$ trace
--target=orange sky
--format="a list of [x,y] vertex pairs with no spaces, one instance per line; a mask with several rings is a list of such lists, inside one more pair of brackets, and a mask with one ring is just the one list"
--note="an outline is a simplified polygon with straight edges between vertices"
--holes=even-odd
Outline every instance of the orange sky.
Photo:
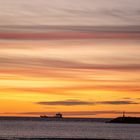
[[0,114],[4,116],[11,116],[15,115],[22,116],[38,116],[42,114],[46,114],[51,115],[57,112],[62,112],[64,116],[79,117],[115,117],[121,115],[122,111],[126,111],[128,116],[140,116],[139,107],[140,109],[140,78],[139,74],[140,70],[140,56],[139,58],[140,50],[140,42],[137,38],[133,39],[100,39],[68,39],[64,38],[59,40],[56,39],[52,40],[37,40],[39,41],[31,40],[0,40]]
[[122,111],[126,111],[128,116],[140,116],[140,29],[140,16],[139,11],[140,0],[133,0],[62,0],[1,0],[0,3],[0,85],[0,116],[38,116],[44,114],[49,115],[53,115],[58,112],[62,112],[67,117],[114,117],[122,115]]

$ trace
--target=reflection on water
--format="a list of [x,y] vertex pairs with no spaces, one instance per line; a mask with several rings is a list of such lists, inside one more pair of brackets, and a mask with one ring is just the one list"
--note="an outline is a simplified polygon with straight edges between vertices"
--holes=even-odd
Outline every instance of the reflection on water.
[[140,125],[136,124],[111,124],[100,122],[80,122],[60,121],[28,121],[22,120],[18,121],[14,120],[8,121],[10,120],[1,120],[0,123],[0,135],[1,137],[10,138],[20,137],[21,138],[97,138],[116,139],[139,140],[140,136]]

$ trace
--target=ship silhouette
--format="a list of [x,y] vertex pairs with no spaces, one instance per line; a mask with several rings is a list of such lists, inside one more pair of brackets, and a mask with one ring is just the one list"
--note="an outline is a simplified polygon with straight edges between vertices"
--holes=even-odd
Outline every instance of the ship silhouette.
[[55,116],[53,116],[41,115],[40,118],[63,118],[63,115],[60,113],[56,113]]

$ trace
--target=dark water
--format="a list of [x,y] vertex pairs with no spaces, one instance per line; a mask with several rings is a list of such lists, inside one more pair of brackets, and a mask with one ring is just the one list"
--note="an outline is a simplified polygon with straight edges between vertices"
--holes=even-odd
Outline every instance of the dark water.
[[131,140],[140,140],[140,125],[138,124],[114,124],[104,123],[103,119],[87,120],[62,120],[64,121],[55,120],[49,121],[51,120],[46,120],[34,119],[36,120],[28,119],[17,119],[19,120],[13,119],[0,119],[0,138],[5,138],[9,139],[16,138],[90,138],[97,139],[101,138],[106,139],[110,139]]

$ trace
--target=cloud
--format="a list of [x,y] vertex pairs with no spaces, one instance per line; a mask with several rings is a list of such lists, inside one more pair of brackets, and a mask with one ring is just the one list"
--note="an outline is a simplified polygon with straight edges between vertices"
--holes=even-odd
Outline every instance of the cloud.
[[47,25],[55,24],[58,25],[76,25],[74,24],[85,25],[89,24],[92,25],[111,25],[109,24],[118,25],[139,25],[139,7],[140,3],[139,0],[131,1],[133,0],[116,0],[118,1],[112,0],[64,0],[53,0],[49,1],[43,0],[38,1],[30,0],[23,0],[25,1],[19,0],[12,0],[12,3],[10,3],[10,0],[6,0],[3,2],[0,1],[0,7],[1,11],[0,13],[1,25],[9,24],[9,23],[14,25],[21,24],[21,25],[25,24],[29,25],[40,25],[38,24]]
[[80,25],[48,25],[31,25],[33,26],[25,25],[15,25],[17,26],[10,25],[6,25],[4,26],[0,26],[0,31],[4,31],[1,33],[35,33],[55,33],[64,32],[69,33],[67,32],[71,33],[75,32],[80,33],[94,33],[92,34],[99,33],[129,33],[133,34],[134,33],[140,33],[140,26],[138,25],[131,25],[123,26],[125,25],[119,26],[95,26],[89,25],[84,26]]
[[59,101],[45,102],[37,102],[37,104],[44,105],[57,105],[70,106],[84,105],[93,105],[94,103],[93,102],[89,102],[77,100],[67,100],[63,101]]
[[[94,27],[96,26],[17,26],[15,29],[15,26],[0,26],[0,30],[2,30],[2,33],[0,33],[0,37],[1,39],[5,39],[28,40],[66,40],[71,39],[69,40],[80,39],[132,39],[140,39],[140,26],[115,26],[117,27],[110,26],[108,27],[104,26],[98,27],[100,26]],[[14,33],[13,31],[14,28]]]
[[4,67],[6,66],[10,66],[10,67],[14,66],[19,67],[23,66],[25,69],[25,67],[30,68],[48,68],[60,68],[77,69],[81,69],[98,70],[125,70],[129,71],[140,70],[140,64],[111,64],[113,65],[107,64],[91,64],[80,62],[73,61],[67,60],[54,59],[46,58],[21,58],[17,57],[13,58],[0,57],[0,65]]
[[37,102],[37,104],[43,105],[58,106],[56,105],[65,106],[71,106],[86,105],[103,105],[101,104],[106,105],[132,105],[134,104],[135,105],[140,103],[133,101],[129,100],[125,100],[113,101],[101,101],[95,102],[87,101],[73,100],[65,100],[63,101],[55,101],[41,102]]
[[106,101],[100,102],[98,103],[103,104],[106,105],[104,104],[110,105],[108,104],[113,105],[127,105],[136,104],[140,104],[138,102],[132,101],[120,100],[122,101]]
[[71,39],[69,40],[84,39],[132,39],[130,40],[135,39],[140,39],[140,35],[137,33],[132,33],[134,34],[128,33],[107,33],[109,32],[103,33],[93,33],[95,34],[90,33],[86,33],[72,32],[74,33],[68,32],[59,32],[55,33],[1,33],[0,35],[0,39],[21,40],[66,40]]
[[[104,86],[99,84],[98,86],[98,84],[93,86],[94,85],[86,85],[88,86],[82,85],[84,81],[81,84],[81,85],[74,86],[68,85],[58,87],[55,85],[54,85],[51,87],[46,86],[42,87],[8,87],[4,88],[6,87],[1,87],[0,90],[2,92],[14,92],[12,93],[16,92],[20,93],[24,92],[28,93],[30,92],[32,94],[52,94],[61,95],[59,96],[64,95],[74,95],[72,96],[76,95],[80,95],[80,92],[81,90],[86,92],[91,91],[97,91],[95,90],[104,91],[124,91],[136,93],[140,91],[140,90],[139,86],[133,85],[135,86],[128,86],[124,85],[120,86],[121,85],[116,85]],[[128,98],[124,98],[121,100],[130,100],[130,101],[134,99]],[[105,81],[97,81],[100,82],[108,82],[107,80],[103,80]],[[80,91],[78,92],[74,93],[76,92],[74,91]],[[110,81],[109,82],[113,82],[114,81]],[[80,80],[76,81],[79,82],[79,81]],[[95,83],[95,80],[94,81]]]

